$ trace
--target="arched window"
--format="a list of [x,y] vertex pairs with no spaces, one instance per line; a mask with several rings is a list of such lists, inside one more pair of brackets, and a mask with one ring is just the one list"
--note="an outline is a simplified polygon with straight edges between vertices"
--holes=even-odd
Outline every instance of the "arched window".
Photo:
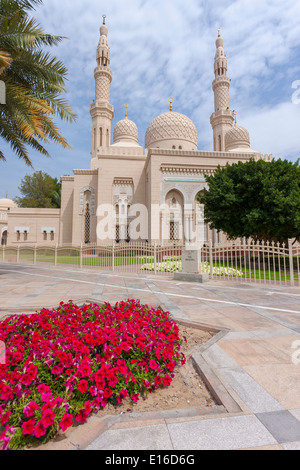
[[26,231],[24,231],[24,241],[27,241],[28,239],[28,232]]
[[219,151],[223,150],[222,149],[221,136],[221,135],[218,136],[219,142]]
[[101,126],[100,131],[100,147],[104,146],[103,145],[103,131]]
[[19,229],[16,233],[17,237],[17,241],[20,241],[20,233]]
[[47,231],[45,231],[47,230],[43,231],[43,240],[46,241],[47,239]]
[[109,131],[107,128],[106,135],[106,146],[109,147]]
[[50,236],[50,240],[53,241],[54,241],[54,231],[51,231]]

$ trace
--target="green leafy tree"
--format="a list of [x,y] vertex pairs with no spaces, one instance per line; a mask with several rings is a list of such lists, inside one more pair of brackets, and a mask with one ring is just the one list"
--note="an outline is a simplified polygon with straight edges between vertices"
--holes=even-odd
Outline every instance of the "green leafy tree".
[[299,160],[295,163],[280,159],[269,162],[251,159],[249,162],[233,164],[222,168],[219,166],[214,174],[205,177],[210,188],[198,197],[199,202],[205,206],[205,222],[209,224],[210,228],[224,231],[232,239],[241,237],[252,238],[256,241],[261,240],[286,243],[289,238],[300,240],[300,173]]
[[[54,46],[60,43],[64,38],[60,36],[55,36],[45,33],[35,19],[30,17],[29,13],[35,6],[42,4],[42,0],[0,0],[0,80],[5,83],[6,93],[6,105],[0,105],[0,137],[9,144],[18,157],[24,160],[27,165],[33,167],[28,152],[28,147],[37,151],[44,155],[49,156],[45,146],[50,140],[66,148],[70,147],[53,120],[54,115],[67,122],[73,122],[76,118],[69,105],[61,96],[66,91],[65,84],[67,70],[63,63],[43,50],[44,47]],[[6,160],[4,153],[0,149],[0,159]]]
[[21,207],[26,208],[60,208],[61,202],[61,183],[57,178],[53,178],[49,175],[41,171],[37,171],[32,175],[26,175],[22,181],[19,189],[22,196],[15,198],[16,203]]

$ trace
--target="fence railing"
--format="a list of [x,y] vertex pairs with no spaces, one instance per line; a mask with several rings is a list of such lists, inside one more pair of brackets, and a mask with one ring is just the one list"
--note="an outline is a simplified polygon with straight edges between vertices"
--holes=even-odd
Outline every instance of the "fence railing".
[[128,243],[118,243],[98,245],[93,244],[77,246],[30,246],[26,245],[12,246],[2,246],[0,249],[0,261],[38,265],[36,264],[47,263],[55,266],[63,264],[77,266],[81,268],[98,268],[105,271],[111,271],[131,273],[151,273],[165,275],[170,275],[174,270],[178,270],[181,257],[183,244],[176,242],[163,245],[154,244],[143,242],[130,242]]
[[281,244],[273,242],[264,242],[256,243],[252,241],[248,242],[233,242],[213,245],[203,246],[201,250],[202,270],[209,272],[211,279],[224,279],[239,280],[263,283],[267,284],[272,283],[279,285],[300,285],[300,244],[293,244],[291,239],[287,244]]
[[[174,242],[161,245],[156,243],[136,242],[128,243],[114,243],[110,245],[52,246],[29,246],[25,245],[0,247],[0,262],[10,262],[27,264],[70,265],[77,266],[81,268],[98,268],[103,271],[109,271],[131,273],[169,275],[173,273],[182,271],[182,242]],[[201,271],[209,273],[210,279],[252,282],[281,285],[300,286],[300,244],[293,244],[291,240],[286,244],[263,242],[259,243],[245,242],[241,241],[217,244],[208,243],[198,248],[201,252]]]

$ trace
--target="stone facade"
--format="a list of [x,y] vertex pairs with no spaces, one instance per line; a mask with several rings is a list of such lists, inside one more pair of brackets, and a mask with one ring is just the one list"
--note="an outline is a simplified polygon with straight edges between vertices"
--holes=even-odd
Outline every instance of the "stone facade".
[[248,130],[237,125],[234,111],[230,110],[229,99],[230,80],[227,75],[227,60],[220,33],[216,42],[213,89],[215,100],[215,108],[210,120],[213,131],[213,151],[199,150],[197,128],[190,118],[172,110],[172,99],[170,110],[155,118],[149,126],[145,136],[145,149],[138,142],[138,126],[125,115],[125,119],[118,122],[112,131],[114,108],[110,102],[112,75],[110,68],[110,52],[108,42],[108,28],[104,23],[100,29],[100,39],[96,53],[95,86],[95,99],[91,105],[92,131],[91,168],[73,170],[73,176],[62,176],[62,198],[60,210],[40,209],[21,209],[14,206],[2,211],[0,202],[0,220],[1,240],[3,244],[44,244],[75,245],[95,243],[102,244],[114,241],[143,240],[161,243],[176,240],[202,244],[208,241],[219,242],[226,239],[226,234],[211,232],[204,222],[204,209],[197,201],[197,195],[206,188],[205,175],[213,173],[218,165],[223,166],[252,158],[271,160],[272,155],[263,155],[251,149]]

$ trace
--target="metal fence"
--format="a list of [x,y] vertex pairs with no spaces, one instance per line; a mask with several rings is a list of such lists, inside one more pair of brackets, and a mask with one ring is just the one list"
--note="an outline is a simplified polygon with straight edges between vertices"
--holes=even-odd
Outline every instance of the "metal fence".
[[127,242],[125,243],[118,243],[98,245],[64,246],[31,246],[27,245],[11,246],[2,246],[0,249],[0,261],[7,262],[29,264],[47,264],[56,266],[61,265],[71,265],[83,268],[98,268],[103,271],[108,271],[130,273],[148,273],[164,275],[170,275],[176,270],[181,270],[181,257],[183,244],[178,242],[174,242],[163,245],[154,244],[143,242]]
[[[138,242],[114,243],[110,245],[54,246],[29,246],[25,245],[0,247],[0,261],[26,264],[69,265],[85,268],[97,268],[102,271],[108,271],[128,273],[153,274],[171,276],[175,272],[182,272],[182,254],[183,242],[173,242],[162,245],[154,243]],[[257,243],[242,241],[218,244],[208,243],[200,248],[201,254],[201,271],[209,273],[211,279],[261,283],[281,285],[300,286],[300,245],[289,240],[288,244],[271,243],[267,242]]]
[[300,245],[289,240],[287,244],[264,242],[256,243],[252,241],[246,242],[240,241],[227,243],[203,246],[201,250],[201,269],[209,273],[211,279],[225,279],[235,281],[252,282],[281,285],[300,286]]

